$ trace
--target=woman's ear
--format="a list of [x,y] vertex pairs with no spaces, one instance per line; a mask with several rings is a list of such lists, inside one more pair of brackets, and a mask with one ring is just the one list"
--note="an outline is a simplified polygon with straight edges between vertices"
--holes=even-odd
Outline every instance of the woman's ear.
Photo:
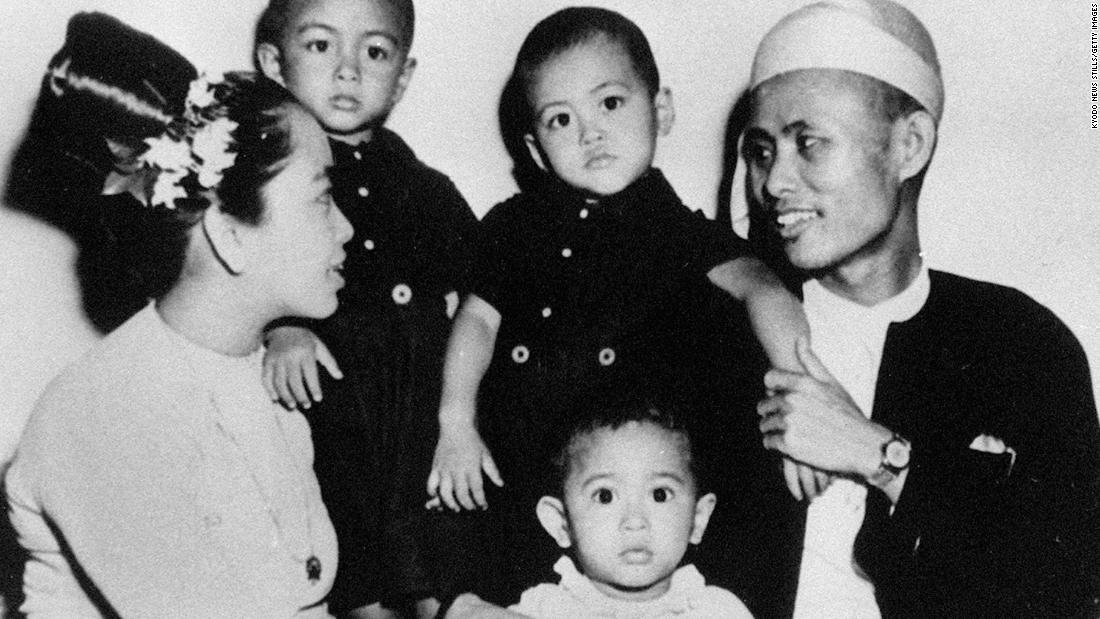
[[285,87],[285,82],[282,75],[281,57],[281,53],[277,46],[271,43],[262,43],[257,46],[255,53],[258,65],[265,76]]
[[529,133],[524,135],[524,141],[531,157],[539,168],[544,172],[550,172],[547,165],[546,165],[537,140],[532,134]]
[[235,275],[244,272],[247,266],[247,252],[237,220],[221,211],[217,205],[212,205],[205,209],[202,218],[202,226],[204,235],[214,255],[227,271]]
[[557,543],[562,548],[568,548],[572,545],[568,522],[562,501],[556,497],[544,496],[536,504],[536,514],[541,524],[546,531]]
[[698,498],[696,503],[692,529],[689,541],[693,544],[698,544],[701,542],[711,516],[716,505],[716,495],[713,493],[708,493]]
[[675,113],[672,94],[670,89],[666,87],[660,89],[654,96],[654,106],[656,113],[657,127],[659,136],[667,136],[671,130],[675,120]]
[[936,140],[937,130],[935,122],[931,115],[925,110],[918,110],[896,120],[892,128],[892,144],[898,165],[899,182],[903,182],[916,175],[926,167],[932,156]]

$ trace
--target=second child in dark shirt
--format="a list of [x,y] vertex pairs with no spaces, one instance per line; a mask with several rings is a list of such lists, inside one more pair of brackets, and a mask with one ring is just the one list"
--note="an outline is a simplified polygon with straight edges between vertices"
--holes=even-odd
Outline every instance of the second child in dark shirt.
[[[546,469],[545,442],[587,398],[628,390],[663,402],[696,398],[700,350],[691,346],[700,290],[717,288],[744,303],[755,332],[773,364],[792,368],[796,338],[808,330],[798,302],[731,231],[687,209],[653,163],[657,136],[668,133],[674,117],[671,93],[660,85],[657,68],[644,34],[624,16],[602,9],[572,7],[540,21],[523,44],[507,92],[519,96],[523,146],[543,173],[527,181],[525,191],[492,209],[479,226],[480,249],[469,292],[456,319],[446,358],[438,444],[428,485],[429,505],[457,510],[487,508],[493,548],[485,560],[502,568],[482,574],[475,590],[497,603],[513,603],[520,591],[541,579],[558,550],[548,543],[532,515]],[[725,413],[756,418],[751,406]]]

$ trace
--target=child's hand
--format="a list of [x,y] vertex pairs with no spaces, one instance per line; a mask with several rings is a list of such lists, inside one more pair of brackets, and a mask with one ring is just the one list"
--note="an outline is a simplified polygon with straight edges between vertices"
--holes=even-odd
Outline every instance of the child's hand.
[[782,458],[782,465],[783,473],[788,488],[794,498],[799,501],[804,498],[811,501],[827,489],[833,478],[830,474],[821,471],[787,458]]
[[440,509],[441,503],[455,511],[488,508],[483,486],[482,471],[498,487],[505,485],[490,452],[474,427],[460,429],[442,428],[435,452],[432,469],[427,482],[427,492],[432,497],[425,506],[430,509]]
[[299,327],[283,326],[271,330],[266,337],[267,350],[263,362],[262,381],[268,395],[290,409],[300,406],[307,410],[313,401],[321,401],[322,395],[317,365],[321,363],[333,378],[342,379],[343,375],[335,359],[323,342],[307,329]]

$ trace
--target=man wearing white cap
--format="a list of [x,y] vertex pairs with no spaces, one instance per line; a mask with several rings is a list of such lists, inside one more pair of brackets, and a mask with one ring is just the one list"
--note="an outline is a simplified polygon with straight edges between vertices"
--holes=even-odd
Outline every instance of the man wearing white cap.
[[743,146],[753,198],[792,266],[806,277],[802,290],[813,343],[799,342],[804,373],[771,370],[764,379],[770,395],[758,405],[764,447],[784,455],[788,489],[801,502],[793,517],[805,526],[768,522],[752,534],[758,552],[771,540],[785,544],[792,565],[769,582],[774,594],[743,595],[758,614],[833,617],[956,616],[1100,616],[1100,432],[1086,359],[1076,339],[1051,312],[1016,290],[927,269],[922,259],[917,223],[919,190],[935,148],[945,98],[938,60],[929,33],[909,11],[888,0],[832,0],[803,7],[781,20],[762,40],[753,64],[750,117]]

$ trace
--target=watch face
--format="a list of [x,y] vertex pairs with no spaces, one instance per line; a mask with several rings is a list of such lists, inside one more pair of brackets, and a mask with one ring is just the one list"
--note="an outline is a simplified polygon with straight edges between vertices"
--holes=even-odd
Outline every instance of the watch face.
[[910,446],[902,440],[898,439],[894,439],[887,444],[885,451],[885,462],[891,466],[900,469],[907,467],[909,463],[910,453]]

